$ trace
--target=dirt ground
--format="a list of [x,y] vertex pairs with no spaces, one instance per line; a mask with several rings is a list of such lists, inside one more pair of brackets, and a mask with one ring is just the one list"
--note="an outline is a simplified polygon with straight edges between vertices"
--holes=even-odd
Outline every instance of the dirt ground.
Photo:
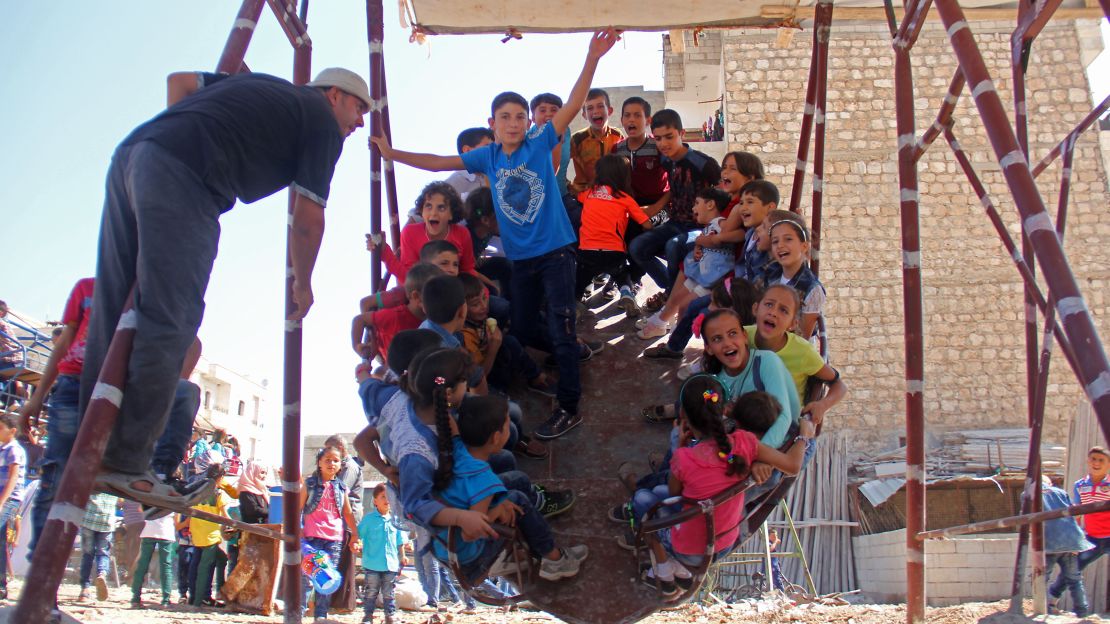
[[[780,600],[764,600],[709,607],[686,605],[642,619],[643,624],[719,624],[749,622],[759,624],[878,624],[905,622],[905,608],[901,605],[862,604],[842,606],[817,604],[787,605]],[[204,609],[175,605],[165,609],[154,606],[139,610],[129,608],[130,592],[125,588],[110,588],[109,600],[102,602],[76,603],[77,586],[68,584],[62,586],[59,596],[61,608],[68,617],[65,621],[89,624],[190,624],[198,622],[237,624],[273,623],[282,621],[280,614],[268,617],[227,612],[219,609]],[[1083,619],[1066,616],[1027,617],[1006,614],[1008,600],[992,603],[972,603],[928,610],[927,621],[932,624],[1017,624],[1028,623],[1061,624],[1110,621],[1094,617]],[[556,618],[541,612],[515,610],[508,612],[482,606],[477,614],[398,612],[397,624],[478,624],[495,623],[514,624],[560,622]],[[360,623],[362,613],[331,616],[328,621],[349,624]],[[10,587],[13,599],[18,596],[20,585],[16,580]],[[0,611],[0,622],[6,622],[10,607]]]

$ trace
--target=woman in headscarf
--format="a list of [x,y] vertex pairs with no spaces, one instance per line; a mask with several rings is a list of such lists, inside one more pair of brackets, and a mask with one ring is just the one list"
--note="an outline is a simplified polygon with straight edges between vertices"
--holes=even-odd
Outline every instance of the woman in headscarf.
[[262,524],[268,522],[270,493],[267,485],[268,467],[256,461],[251,461],[246,464],[236,486],[239,493],[239,509],[243,521],[252,524]]

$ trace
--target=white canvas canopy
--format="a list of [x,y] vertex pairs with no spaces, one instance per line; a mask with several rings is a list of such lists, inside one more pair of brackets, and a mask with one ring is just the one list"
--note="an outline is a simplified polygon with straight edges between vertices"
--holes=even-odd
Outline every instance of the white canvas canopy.
[[[612,26],[621,30],[658,31],[702,27],[774,26],[792,19],[811,19],[816,0],[783,1],[766,0],[609,0],[602,2],[594,0],[400,0],[407,5],[408,16],[422,29],[438,34],[507,33],[546,33],[592,31]],[[882,8],[883,0],[835,0],[836,8]],[[1013,7],[1016,3],[993,0],[966,0],[960,3],[965,7]],[[902,2],[897,0],[893,4],[900,15]]]

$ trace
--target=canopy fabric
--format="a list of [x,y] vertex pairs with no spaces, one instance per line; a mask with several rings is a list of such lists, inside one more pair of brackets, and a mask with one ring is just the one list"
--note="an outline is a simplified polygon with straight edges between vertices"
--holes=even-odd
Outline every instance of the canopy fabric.
[[[799,20],[811,18],[816,0],[685,0],[665,2],[650,2],[623,0],[600,2],[593,0],[567,0],[540,2],[533,0],[399,0],[407,7],[409,16],[420,29],[431,34],[536,33],[588,32],[612,26],[620,30],[657,31],[702,27],[774,26],[791,17]],[[835,0],[835,7],[883,7],[883,0]],[[1013,6],[1012,2],[1004,0],[963,0],[963,7]],[[902,2],[895,2],[900,11]]]

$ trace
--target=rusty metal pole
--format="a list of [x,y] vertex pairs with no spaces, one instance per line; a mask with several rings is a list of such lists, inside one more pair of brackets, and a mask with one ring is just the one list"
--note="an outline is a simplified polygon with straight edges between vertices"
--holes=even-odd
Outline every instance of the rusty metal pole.
[[814,36],[818,45],[817,85],[814,114],[814,155],[813,194],[811,210],[811,269],[816,276],[819,272],[820,256],[820,239],[823,197],[824,175],[824,154],[825,150],[829,49],[833,9],[833,0],[819,0],[815,12]]
[[1019,146],[999,96],[961,8],[956,0],[936,0],[936,5],[961,68],[965,76],[998,161],[1022,219],[1023,231],[1029,236],[1036,257],[1044,270],[1044,278],[1069,341],[1076,355],[1080,382],[1093,408],[1105,436],[1110,438],[1110,365],[1089,311],[1069,266],[1053,223],[1046,211],[1029,166]]
[[[284,624],[298,624],[302,621],[301,558],[301,510],[300,497],[302,485],[300,481],[301,434],[302,362],[303,337],[301,321],[286,321],[284,335],[282,486],[283,533],[295,539],[283,543],[282,586],[284,601]],[[293,83],[299,85],[306,84],[311,78],[311,41],[307,33],[307,0],[303,1],[300,18],[294,12],[296,4],[271,5],[294,47]],[[290,225],[287,229],[285,302],[286,318],[298,309],[293,297],[293,277],[290,233],[296,195],[291,188],[289,195],[288,212]]]
[[791,190],[789,210],[796,213],[800,212],[800,204],[805,178],[806,165],[808,156],[815,105],[818,69],[818,51],[820,43],[816,26],[816,10],[815,13],[815,25],[812,46],[810,68],[806,96],[800,130],[796,164]]
[[[390,235],[395,249],[399,249],[400,235],[400,221],[396,180],[393,161],[384,161],[383,166],[387,208],[390,227]],[[383,51],[380,72],[382,103],[381,108],[382,128],[386,136],[392,141],[388,101],[388,92]]]
[[[383,74],[384,11],[382,0],[367,0],[366,4],[370,75],[370,93],[372,101],[370,116],[369,131],[370,136],[388,136],[383,130],[382,109],[384,102],[383,89],[384,81]],[[376,145],[370,142],[371,187],[370,191],[371,213],[371,232],[377,233],[382,231],[382,171],[383,159],[380,151]],[[383,289],[381,256],[379,250],[375,249],[371,255],[371,285],[373,293]],[[395,238],[391,236],[391,241],[396,253],[400,254],[399,237]]]
[[82,521],[95,478],[99,472],[102,458],[119,413],[135,331],[136,313],[133,309],[134,288],[125,304],[101,367],[93,393],[83,418],[46,523],[33,556],[32,563],[11,621],[16,624],[37,624],[50,621],[50,617],[73,545]]
[[1012,528],[1035,522],[1044,522],[1055,519],[1110,511],[1110,499],[1052,510],[1044,511],[1034,514],[1013,516],[952,527],[927,531],[917,535],[918,540],[942,539],[967,534]]
[[237,74],[241,70],[247,49],[266,0],[243,0],[242,4],[217,65],[216,69],[217,73]]
[[893,39],[899,185],[903,270],[906,406],[906,536],[907,624],[924,623],[925,613],[925,546],[916,536],[926,528],[924,445],[924,381],[923,316],[919,214],[919,189],[916,158],[917,143],[914,107],[914,88],[910,52],[919,34],[929,7],[928,0],[912,1],[907,7],[902,25]]

